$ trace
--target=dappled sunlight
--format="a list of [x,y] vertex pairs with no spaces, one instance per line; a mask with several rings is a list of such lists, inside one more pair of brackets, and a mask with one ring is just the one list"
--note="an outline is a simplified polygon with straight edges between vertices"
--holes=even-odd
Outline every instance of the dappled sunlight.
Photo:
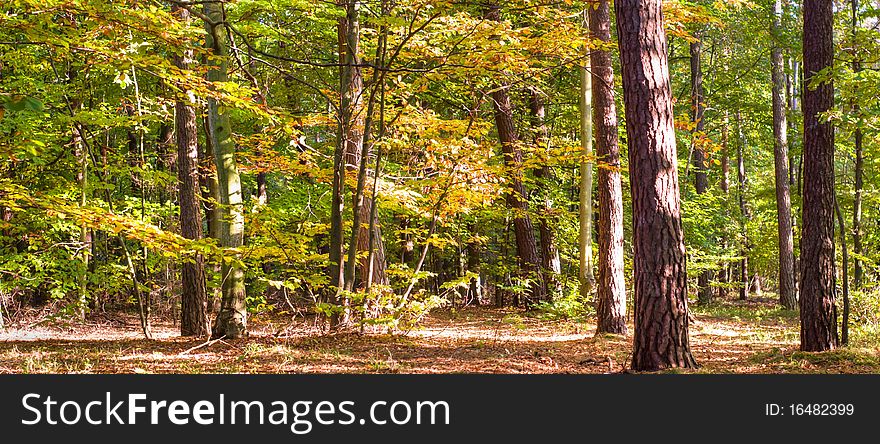
[[[161,322],[154,326],[156,341],[143,340],[135,328],[102,326],[100,332],[91,326],[56,328],[49,326],[6,330],[0,338],[0,373],[418,373],[614,373],[626,371],[630,360],[632,336],[596,335],[594,320],[543,320],[518,310],[482,308],[438,310],[426,317],[423,328],[404,334],[344,332],[324,334],[314,318],[299,318],[297,322],[264,316],[252,320],[251,336],[246,340],[222,341],[178,337],[175,325]],[[784,312],[758,309],[758,316],[740,316],[738,305],[717,307],[714,314],[696,313],[690,326],[692,351],[701,368],[692,371],[712,373],[852,372],[880,372],[880,351],[875,348],[856,348],[815,355],[798,353],[798,320]]]

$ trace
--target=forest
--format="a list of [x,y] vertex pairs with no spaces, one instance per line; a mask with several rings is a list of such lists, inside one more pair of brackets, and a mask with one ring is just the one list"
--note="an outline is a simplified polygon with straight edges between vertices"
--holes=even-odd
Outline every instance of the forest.
[[880,1],[851,0],[1,0],[0,16],[0,373],[603,373],[642,372],[711,373],[880,373],[880,229],[880,57]]

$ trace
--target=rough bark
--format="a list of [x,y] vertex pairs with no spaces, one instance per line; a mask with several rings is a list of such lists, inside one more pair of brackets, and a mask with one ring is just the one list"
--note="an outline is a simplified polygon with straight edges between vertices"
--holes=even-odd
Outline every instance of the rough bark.
[[[244,217],[242,207],[242,187],[235,156],[235,147],[232,135],[230,118],[227,112],[222,111],[216,99],[208,98],[208,134],[212,143],[219,187],[219,205],[216,210],[219,214],[219,239],[221,247],[230,248],[239,248],[244,244]],[[247,336],[247,318],[244,271],[241,266],[225,262],[221,268],[222,292],[220,309],[216,316],[212,330],[212,337],[216,338],[225,337],[231,339]],[[215,25],[207,24],[207,44],[217,58],[208,72],[208,80],[216,82],[224,82],[228,80],[227,65],[226,59],[228,51],[224,26],[224,14],[219,4],[206,3],[204,9],[205,14]]]
[[[590,53],[593,81],[592,101],[593,105],[593,124],[595,135],[598,169],[598,193],[599,209],[598,238],[597,333],[627,334],[626,315],[626,298],[624,266],[623,199],[622,193],[620,153],[617,130],[618,122],[613,88],[614,82],[613,66],[610,52],[603,50],[594,50]],[[590,34],[606,43],[611,40],[609,0],[600,0],[595,10],[590,13]]]
[[696,363],[691,353],[689,344],[686,258],[681,218],[681,208],[666,40],[660,0],[618,0],[616,7],[617,26],[620,49],[633,204],[635,325],[632,366],[634,370],[651,371],[674,367],[695,367]]
[[795,283],[794,258],[794,247],[792,227],[790,190],[789,186],[788,143],[786,116],[784,64],[780,38],[782,15],[782,0],[775,0],[772,21],[773,46],[771,56],[772,95],[776,202],[777,212],[779,275],[779,304],[786,309],[795,309],[797,305],[797,289]]
[[[199,197],[200,189],[199,152],[196,113],[194,107],[188,100],[181,98],[175,102],[175,136],[177,151],[176,155],[180,214],[179,213],[180,234],[187,239],[198,240],[203,237],[201,207]],[[203,257],[197,254],[181,263],[181,309],[180,330],[181,336],[204,336],[208,334],[206,280]],[[193,50],[185,50],[182,55],[174,57],[176,66],[186,71],[192,62]],[[183,8],[173,7],[176,13],[182,21],[189,21],[189,11]]]
[[806,351],[822,351],[838,347],[837,317],[835,301],[834,255],[834,133],[831,124],[823,120],[820,114],[829,111],[833,105],[833,85],[829,80],[813,88],[811,82],[818,72],[833,65],[833,4],[826,0],[804,0],[803,40],[804,84],[812,87],[804,89],[803,96],[804,122],[803,233],[800,244],[801,252],[801,295],[800,300],[801,334],[801,350]]

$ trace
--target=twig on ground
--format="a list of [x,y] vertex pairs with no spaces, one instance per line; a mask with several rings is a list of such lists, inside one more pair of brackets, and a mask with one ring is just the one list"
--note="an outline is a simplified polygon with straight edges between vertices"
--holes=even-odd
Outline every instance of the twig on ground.
[[205,347],[208,347],[218,342],[223,342],[222,339],[226,337],[225,335],[217,339],[211,340],[210,340],[179,353],[179,355],[183,355],[188,354],[188,353]]

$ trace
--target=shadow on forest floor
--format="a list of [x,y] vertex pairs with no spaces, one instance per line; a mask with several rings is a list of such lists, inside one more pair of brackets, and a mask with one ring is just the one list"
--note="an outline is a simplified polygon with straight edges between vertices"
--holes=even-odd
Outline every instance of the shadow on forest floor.
[[[260,315],[251,320],[252,336],[245,340],[211,342],[177,337],[175,327],[167,322],[153,327],[157,340],[141,340],[135,319],[71,326],[43,326],[0,331],[0,373],[502,373],[598,373],[621,372],[628,366],[632,338],[612,335],[595,336],[593,322],[539,320],[516,310],[477,307],[457,310],[437,310],[428,317],[422,329],[403,335],[343,333],[325,334],[308,318],[287,326],[288,319],[271,319]],[[724,301],[708,307],[695,307],[690,332],[693,353],[700,366],[698,373],[880,373],[880,348],[849,348],[822,354],[797,352],[799,334],[796,313],[774,309],[771,301]]]

